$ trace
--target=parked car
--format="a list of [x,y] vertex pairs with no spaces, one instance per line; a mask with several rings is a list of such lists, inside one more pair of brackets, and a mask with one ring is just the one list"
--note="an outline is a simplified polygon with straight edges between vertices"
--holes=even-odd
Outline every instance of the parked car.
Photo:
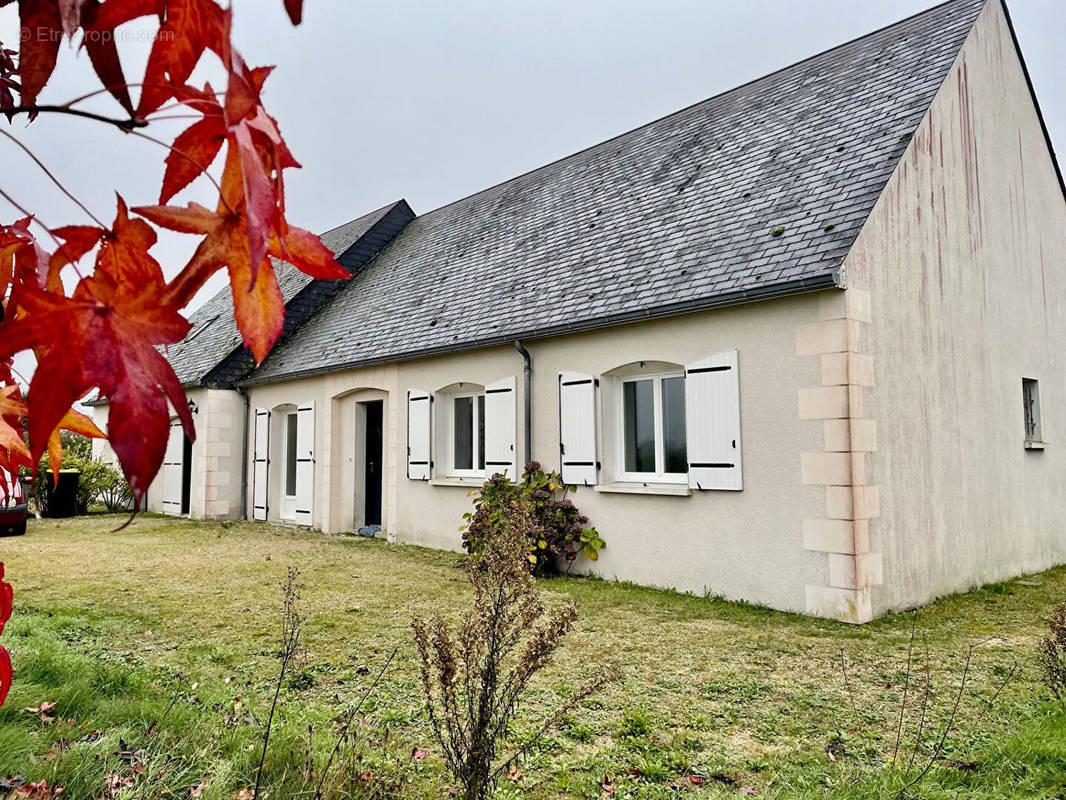
[[13,477],[6,472],[0,471],[0,527],[0,535],[20,535],[25,534],[28,514],[26,488],[23,480],[17,476]]

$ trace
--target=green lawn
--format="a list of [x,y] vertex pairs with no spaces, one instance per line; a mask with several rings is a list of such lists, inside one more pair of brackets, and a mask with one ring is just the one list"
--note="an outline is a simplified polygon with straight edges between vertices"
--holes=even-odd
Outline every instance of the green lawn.
[[[0,776],[19,773],[66,787],[66,799],[184,797],[202,785],[202,798],[230,798],[254,780],[259,740],[276,672],[282,598],[280,587],[288,565],[300,569],[308,662],[281,694],[280,716],[267,759],[267,781],[273,798],[299,797],[307,750],[326,752],[337,716],[358,700],[395,646],[400,651],[364,707],[368,774],[407,772],[406,796],[444,798],[450,785],[423,717],[409,625],[414,612],[459,615],[469,597],[458,555],[255,524],[207,524],[143,517],[119,532],[120,517],[98,517],[65,521],[31,521],[27,537],[0,540],[0,555],[16,593],[16,612],[2,639],[16,663],[16,684],[0,714]],[[899,758],[892,768],[913,618],[906,614],[855,627],[726,602],[586,579],[560,579],[541,582],[551,598],[572,597],[582,617],[553,667],[542,675],[511,734],[515,742],[529,736],[542,711],[607,663],[620,663],[623,678],[575,711],[520,764],[521,778],[501,785],[499,797],[668,797],[891,798],[927,764],[956,700],[969,646],[975,647],[958,712],[939,761],[906,796],[933,798],[1063,797],[1066,790],[1066,705],[1055,705],[1040,684],[1033,653],[1044,617],[1066,594],[1065,568],[943,600],[919,612]],[[44,702],[57,704],[47,713],[25,711]],[[428,750],[428,759],[410,759],[413,748]],[[1017,664],[996,703],[988,703]],[[923,692],[927,671],[935,691]]]

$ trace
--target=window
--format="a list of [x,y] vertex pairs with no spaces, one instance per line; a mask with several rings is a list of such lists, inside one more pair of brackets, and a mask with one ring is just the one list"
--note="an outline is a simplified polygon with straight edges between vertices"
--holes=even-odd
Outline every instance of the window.
[[456,475],[476,475],[483,474],[485,470],[485,396],[483,392],[452,396],[451,426],[452,432],[452,473]]
[[288,414],[286,420],[285,472],[285,495],[293,498],[296,494],[297,472],[297,440],[298,414],[294,412]]
[[687,458],[685,414],[685,379],[683,375],[656,375],[622,380],[621,443],[622,480],[653,482],[686,482],[688,469]]
[[1041,442],[1039,391],[1038,380],[1022,378],[1025,443]]

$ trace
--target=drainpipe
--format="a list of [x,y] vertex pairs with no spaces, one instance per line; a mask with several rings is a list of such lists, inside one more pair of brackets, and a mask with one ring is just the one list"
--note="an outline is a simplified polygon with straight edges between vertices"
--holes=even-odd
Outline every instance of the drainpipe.
[[531,380],[532,373],[531,356],[520,340],[516,340],[514,344],[515,348],[522,356],[524,363],[524,447],[525,462],[522,466],[529,463],[532,459]]
[[241,486],[241,513],[240,520],[248,520],[247,512],[248,454],[249,420],[250,402],[250,398],[245,389],[238,387],[237,390],[244,400],[244,409],[242,451]]

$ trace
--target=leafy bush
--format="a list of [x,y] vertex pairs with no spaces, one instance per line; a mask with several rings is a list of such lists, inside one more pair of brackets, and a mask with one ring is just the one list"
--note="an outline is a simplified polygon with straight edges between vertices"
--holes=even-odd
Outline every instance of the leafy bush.
[[1038,660],[1043,673],[1043,681],[1057,699],[1066,699],[1066,600],[1055,608],[1047,622],[1049,632],[1040,642],[1038,648]]
[[557,573],[560,560],[570,564],[582,553],[591,560],[597,560],[599,550],[607,546],[596,530],[588,526],[589,519],[581,514],[568,495],[577,489],[565,485],[557,472],[544,472],[537,461],[527,465],[520,482],[514,483],[502,475],[496,474],[470,496],[476,497],[474,511],[464,514],[463,545],[467,552],[476,555],[483,553],[489,541],[505,529],[515,509],[528,510],[535,524],[523,527],[529,535],[530,560],[534,574],[539,576]]
[[[109,512],[124,512],[133,510],[133,497],[131,489],[121,474],[109,464],[91,457],[91,440],[83,436],[62,432],[63,455],[60,466],[61,470],[77,470],[80,474],[76,502],[76,510],[79,515],[87,514],[94,503],[101,502]],[[46,453],[38,465],[37,474],[32,487],[32,495],[41,513],[47,513],[49,491],[53,481],[50,464]]]

